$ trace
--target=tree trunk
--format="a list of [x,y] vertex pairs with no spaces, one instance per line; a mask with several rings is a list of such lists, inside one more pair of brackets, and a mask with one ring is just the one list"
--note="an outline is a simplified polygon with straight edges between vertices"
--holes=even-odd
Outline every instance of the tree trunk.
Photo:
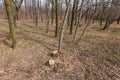
[[66,21],[68,15],[70,4],[71,0],[69,0],[68,5],[67,3],[67,8],[65,13],[64,18],[62,22],[62,24],[60,28],[60,32],[59,41],[58,52],[61,52],[61,47],[63,39],[64,34],[63,36],[64,30],[64,29]]
[[55,3],[56,7],[55,5],[56,11],[56,26],[55,33],[55,37],[59,36],[58,35],[58,0],[55,0]]
[[5,0],[6,11],[8,16],[9,25],[10,31],[10,35],[12,39],[12,48],[15,48],[16,46],[16,37],[15,28],[13,15],[11,5],[10,0]]
[[119,24],[120,20],[120,14],[117,20],[117,24]]
[[108,15],[106,19],[106,22],[104,28],[101,30],[104,30],[110,26],[110,16]]
[[25,17],[27,21],[27,9],[26,0],[24,1],[25,5]]
[[48,33],[49,24],[49,20],[50,16],[49,11],[50,1],[48,0],[46,4],[46,14],[47,22],[46,33]]
[[100,20],[100,25],[102,25],[104,12],[105,11],[105,7],[103,7],[102,14]]
[[75,20],[74,21],[75,17],[75,11],[77,4],[76,6],[77,0],[74,0],[74,2],[72,12],[71,20],[70,31],[69,33],[72,35],[73,31],[74,22]]
[[83,4],[84,0],[82,0],[80,11],[79,15],[81,16],[79,17],[78,18],[76,25],[75,33],[73,37],[73,42],[75,42],[77,35],[78,28],[80,23],[79,21],[81,21],[82,13]]
[[32,12],[32,0],[30,0],[30,19],[34,18],[33,17]]
[[51,17],[51,22],[52,26],[54,22],[54,9],[55,5],[54,7],[55,3],[54,5],[55,1],[53,0],[51,1],[52,5]]
[[[40,5],[38,5],[39,3],[35,0],[35,23],[37,28],[38,26],[38,9],[36,8]],[[37,5],[37,3],[38,3],[38,4]]]
[[18,13],[21,7],[23,0],[20,0],[20,2],[18,4],[17,1],[11,0],[15,6],[15,11],[13,15],[14,19],[14,23],[15,27],[17,27],[16,20],[18,17]]

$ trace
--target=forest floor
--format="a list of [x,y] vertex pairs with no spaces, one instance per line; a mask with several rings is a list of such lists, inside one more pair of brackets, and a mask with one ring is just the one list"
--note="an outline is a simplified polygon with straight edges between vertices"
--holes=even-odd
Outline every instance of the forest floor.
[[[0,80],[120,80],[120,25],[116,25],[116,23],[110,26],[110,28],[104,31],[101,30],[103,26],[98,26],[98,24],[96,23],[90,25],[82,39],[79,43],[79,45],[75,45],[71,43],[69,43],[73,40],[73,35],[69,35],[68,29],[66,28],[64,35],[65,33],[65,35],[62,47],[63,49],[62,53],[57,57],[52,57],[49,55],[53,52],[51,51],[57,50],[58,44],[58,39],[54,37],[54,29],[51,25],[49,29],[50,29],[48,33],[45,33],[46,24],[41,22],[38,27],[35,27],[35,26],[32,21],[18,21],[18,27],[16,28],[17,38],[17,47],[14,49],[10,48],[10,45],[6,42],[9,42],[6,37],[9,33],[8,21],[4,20],[0,20]],[[56,67],[53,71],[50,66],[46,66],[45,63],[50,59],[54,59],[56,62]],[[80,27],[79,30],[78,37],[79,37],[84,27]]]

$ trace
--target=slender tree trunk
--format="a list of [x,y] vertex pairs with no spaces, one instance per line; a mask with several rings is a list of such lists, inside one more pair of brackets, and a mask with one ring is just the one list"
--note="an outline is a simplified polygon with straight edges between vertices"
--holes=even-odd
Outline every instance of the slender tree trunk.
[[[39,3],[35,0],[35,7],[34,5],[35,9],[35,22],[37,28],[38,26],[38,9],[36,8],[40,5],[38,5]],[[37,3],[38,3],[38,4],[37,5]]]
[[35,7],[35,22],[37,28],[38,26],[38,18],[37,7]]
[[78,28],[80,23],[79,21],[81,21],[82,13],[83,4],[84,0],[82,0],[81,4],[80,13],[79,12],[80,18],[79,16],[76,24],[78,24],[76,26],[75,33],[73,37],[73,42],[75,42],[77,35]]
[[62,20],[63,16],[62,13],[63,15],[63,5],[62,0],[59,0],[60,4],[59,2],[60,6],[60,14],[59,12],[60,16],[60,20]]
[[48,33],[49,24],[49,20],[50,16],[49,11],[50,1],[48,0],[46,4],[46,14],[47,22],[46,33]]
[[103,5],[103,1],[101,4],[94,14],[92,15],[91,20],[89,18],[89,20],[85,26],[85,27],[81,35],[78,40],[75,44],[78,44],[79,42],[82,38],[86,30],[91,22],[92,19],[97,15],[99,11],[102,7]]
[[70,4],[71,0],[69,0],[66,11],[64,17],[63,22],[62,20],[62,24],[60,28],[60,32],[59,41],[58,52],[61,52],[61,49],[62,45],[61,47],[63,39],[64,35],[63,36],[64,30],[64,29],[66,21],[68,15]]
[[15,27],[17,27],[17,25],[16,21],[18,17],[18,13],[21,7],[23,0],[20,0],[20,2],[18,4],[16,0],[14,1],[15,0],[11,0],[15,6],[15,10],[14,15],[13,13]]
[[100,25],[102,25],[104,13],[105,9],[104,4],[103,7],[102,14],[100,20]]
[[24,0],[25,6],[25,17],[27,21],[27,9],[26,0]]
[[74,14],[75,12],[75,18],[74,25],[78,24],[77,23],[78,17],[79,17],[78,12],[77,8],[78,9],[79,0],[77,0],[76,3],[75,9]]
[[74,21],[75,17],[75,9],[77,5],[76,4],[77,0],[74,0],[74,2],[72,12],[71,23],[70,28],[70,32],[69,32],[72,36],[73,30],[74,23],[75,19]]
[[101,30],[106,30],[115,20],[110,18],[109,14],[108,17],[107,17],[105,25],[103,29]]
[[120,20],[120,14],[117,20],[117,24],[119,24]]
[[[67,24],[68,28],[67,26],[68,29],[70,25],[70,13],[71,15],[70,8],[68,12]],[[68,0],[65,0],[66,4],[66,8],[67,6]]]
[[33,21],[35,24],[35,2],[36,1],[32,0],[32,11]]
[[67,22],[69,28],[70,25],[70,10],[68,13],[68,17]]
[[54,20],[54,13],[55,1],[54,0],[50,1],[52,2],[52,6],[51,17],[51,23],[53,26]]
[[39,2],[40,6],[39,7],[39,12],[41,19],[42,23],[43,22],[42,11],[42,9],[41,4],[42,6],[41,0]]
[[34,18],[33,17],[32,12],[32,0],[30,0],[30,19]]
[[55,4],[56,8],[55,6],[56,10],[56,24],[55,33],[55,37],[59,36],[58,35],[58,0],[55,0]]

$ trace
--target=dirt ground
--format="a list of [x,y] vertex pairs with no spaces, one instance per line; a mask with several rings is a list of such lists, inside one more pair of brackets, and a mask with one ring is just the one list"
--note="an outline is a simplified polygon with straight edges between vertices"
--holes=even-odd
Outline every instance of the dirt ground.
[[[52,51],[57,49],[58,45],[58,39],[54,37],[54,29],[51,25],[49,28],[50,29],[48,33],[46,35],[45,31],[46,25],[47,24],[40,22],[38,27],[35,27],[35,26],[32,21],[18,21],[18,27],[16,28],[17,38],[17,45],[16,49],[14,49],[10,48],[10,44],[8,44],[9,42],[6,37],[9,33],[9,29],[8,24],[6,20],[0,20],[0,80],[120,80],[120,25],[116,25],[116,23],[110,26],[110,28],[104,31],[101,30],[103,26],[98,26],[97,22],[91,25],[90,25],[82,39],[79,44],[80,45],[75,45],[71,43],[73,36],[68,34],[68,28],[66,28],[65,32],[64,43],[61,45],[63,46],[62,53],[57,56],[59,57],[51,57],[50,55]],[[54,59],[56,62],[56,67],[53,69],[45,64],[49,59]],[[79,37],[84,27],[80,27],[79,30],[78,37]]]

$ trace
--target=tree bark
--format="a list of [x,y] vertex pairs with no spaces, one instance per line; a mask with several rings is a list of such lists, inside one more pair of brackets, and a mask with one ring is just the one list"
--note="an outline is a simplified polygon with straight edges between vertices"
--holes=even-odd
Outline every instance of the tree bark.
[[19,4],[16,4],[18,3],[13,0],[12,1],[15,6],[15,10],[14,15],[13,13],[15,27],[17,27],[16,18],[17,20],[18,14],[18,13],[22,4],[23,0],[20,0]]
[[25,6],[25,17],[27,21],[27,9],[26,0],[24,0]]
[[64,30],[64,29],[66,21],[68,15],[70,4],[71,0],[69,0],[66,11],[64,17],[64,18],[61,24],[62,24],[60,28],[59,43],[58,50],[58,52],[61,52],[61,49],[62,45],[61,47],[63,39],[64,35],[63,36]]
[[16,46],[16,37],[15,28],[14,19],[11,6],[10,0],[5,0],[6,11],[8,16],[9,25],[10,31],[10,36],[12,40],[12,48],[15,48]]
[[120,14],[117,20],[117,24],[119,24],[120,20]]
[[69,32],[72,36],[73,30],[74,23],[75,19],[74,21],[75,17],[75,11],[77,4],[76,6],[77,0],[74,0],[73,6],[71,19],[70,32]]
[[55,0],[55,4],[56,12],[56,24],[55,33],[55,37],[59,36],[58,35],[58,0]]
[[53,0],[51,0],[52,5],[51,18],[51,23],[53,26],[54,20],[54,13],[55,1]]
[[50,1],[48,0],[46,3],[46,14],[47,22],[46,33],[48,33],[49,23],[50,21],[49,20],[50,16],[49,11]]
[[82,13],[83,4],[84,0],[82,0],[81,4],[80,13],[79,12],[80,17],[78,17],[78,19],[76,25],[77,23],[75,30],[74,36],[73,37],[73,41],[71,42],[75,42],[77,35],[78,28],[80,23],[79,21],[81,21]]

